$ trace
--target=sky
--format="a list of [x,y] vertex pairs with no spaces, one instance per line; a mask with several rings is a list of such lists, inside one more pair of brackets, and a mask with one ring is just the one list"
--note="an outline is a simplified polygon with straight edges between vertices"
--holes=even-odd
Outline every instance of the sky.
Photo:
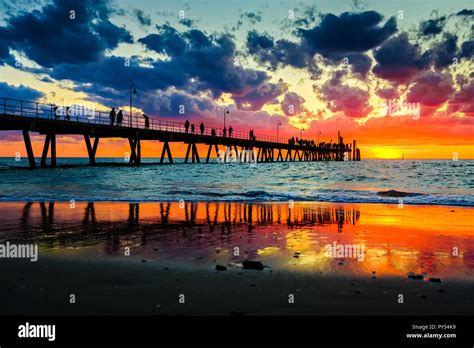
[[[137,88],[133,112],[139,115],[144,112],[154,118],[200,123],[219,128],[223,127],[223,111],[228,108],[227,122],[236,130],[248,131],[251,127],[258,134],[275,135],[278,122],[280,137],[300,137],[323,141],[335,141],[340,130],[346,142],[356,138],[363,158],[452,159],[454,153],[461,159],[474,159],[474,0],[430,1],[306,1],[250,0],[230,1],[208,0],[115,1],[109,0],[28,0],[12,1],[0,0],[0,96],[63,105],[83,104],[103,111],[112,107],[128,109],[130,84]],[[8,157],[25,151],[22,139],[18,132],[0,132],[0,156]],[[58,139],[58,156],[87,156],[82,137],[65,136]],[[97,155],[103,157],[121,156],[129,150],[128,143],[118,139],[107,139],[100,143]],[[162,145],[148,142],[142,146],[143,156],[156,158]],[[43,137],[36,134],[32,139],[36,154],[40,154]]]

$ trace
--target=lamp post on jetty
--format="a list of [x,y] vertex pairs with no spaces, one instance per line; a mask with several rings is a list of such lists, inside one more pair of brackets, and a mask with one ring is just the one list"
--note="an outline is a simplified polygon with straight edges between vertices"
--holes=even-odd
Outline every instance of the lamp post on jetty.
[[279,126],[280,126],[283,124],[279,121],[277,121],[277,144],[279,141]]
[[132,83],[130,86],[130,102],[129,107],[130,105],[129,122],[129,126],[132,127],[132,96],[137,94],[137,90],[136,89],[135,84]]
[[226,114],[229,114],[229,112],[228,108],[225,108],[224,111],[224,130],[226,127]]

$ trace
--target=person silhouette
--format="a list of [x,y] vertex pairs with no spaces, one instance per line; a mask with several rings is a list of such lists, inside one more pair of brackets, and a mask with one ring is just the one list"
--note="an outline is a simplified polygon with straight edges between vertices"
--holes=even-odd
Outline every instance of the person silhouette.
[[68,121],[71,119],[70,111],[70,107],[68,107],[70,106],[66,107],[65,116],[65,120]]
[[124,111],[120,110],[119,111],[116,118],[116,122],[117,126],[120,126],[122,124],[123,118],[123,112]]
[[116,108],[112,108],[112,109],[109,114],[110,121],[110,125],[114,125],[115,121],[116,114],[115,109]]
[[190,125],[189,120],[186,120],[185,125],[184,123],[185,128],[185,132],[188,133],[189,127]]
[[228,129],[224,128],[222,130],[222,136],[225,137],[226,137],[227,130]]
[[145,128],[148,129],[149,129],[150,124],[149,120],[149,116],[148,116],[145,114],[143,114],[143,116],[145,120]]
[[229,128],[229,137],[233,136],[232,135],[233,129],[231,125]]
[[205,127],[203,122],[201,122],[200,127],[199,125],[201,134],[202,136],[204,133]]
[[57,106],[52,106],[52,109],[54,114],[54,118],[57,120],[61,119],[60,118],[60,113],[58,111],[59,107]]
[[191,124],[191,133],[194,134],[195,132],[195,125],[193,124]]

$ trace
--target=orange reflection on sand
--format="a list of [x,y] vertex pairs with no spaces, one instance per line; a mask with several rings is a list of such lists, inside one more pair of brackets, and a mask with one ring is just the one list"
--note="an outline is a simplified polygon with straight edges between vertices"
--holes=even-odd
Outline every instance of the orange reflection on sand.
[[[474,248],[473,208],[438,206],[386,205],[381,204],[295,203],[293,207],[286,203],[200,202],[180,202],[136,203],[102,202],[90,203],[79,202],[30,203],[6,202],[0,203],[3,214],[0,229],[0,240],[24,240],[38,242],[44,251],[92,250],[103,255],[122,255],[124,246],[131,246],[136,254],[152,259],[156,257],[178,259],[188,264],[225,263],[238,263],[246,259],[257,259],[276,270],[314,272],[355,276],[367,276],[374,272],[378,276],[406,276],[407,272],[424,273],[432,277],[455,278],[473,281],[474,257],[470,256]],[[331,258],[327,256],[325,247],[334,244],[363,246],[363,261],[351,257]],[[235,255],[235,247],[242,251],[239,255]]]

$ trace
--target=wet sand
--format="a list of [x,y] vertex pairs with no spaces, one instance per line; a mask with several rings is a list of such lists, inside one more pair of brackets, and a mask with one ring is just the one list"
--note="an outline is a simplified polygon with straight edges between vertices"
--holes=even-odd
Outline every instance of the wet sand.
[[[395,206],[375,204],[295,203],[291,205],[280,203],[247,204],[243,203],[155,203],[138,204],[118,203],[76,203],[73,207],[68,203],[15,203],[0,203],[2,211],[1,242],[34,243],[39,245],[40,254],[38,262],[21,259],[0,259],[2,282],[0,297],[9,299],[0,314],[87,314],[228,315],[267,315],[272,314],[295,315],[393,315],[457,315],[474,313],[472,294],[474,289],[474,247],[473,208],[438,206]],[[325,246],[333,243],[364,246],[364,260],[347,257],[327,257]],[[260,260],[266,267],[262,270],[242,269],[244,260]],[[76,304],[69,303],[70,294],[76,295]],[[410,274],[423,275],[423,279],[410,279]],[[228,270],[216,271],[216,265],[224,266]],[[294,303],[289,303],[289,295],[294,295]],[[129,246],[130,256],[124,254]],[[400,293],[404,303],[399,303]]]

